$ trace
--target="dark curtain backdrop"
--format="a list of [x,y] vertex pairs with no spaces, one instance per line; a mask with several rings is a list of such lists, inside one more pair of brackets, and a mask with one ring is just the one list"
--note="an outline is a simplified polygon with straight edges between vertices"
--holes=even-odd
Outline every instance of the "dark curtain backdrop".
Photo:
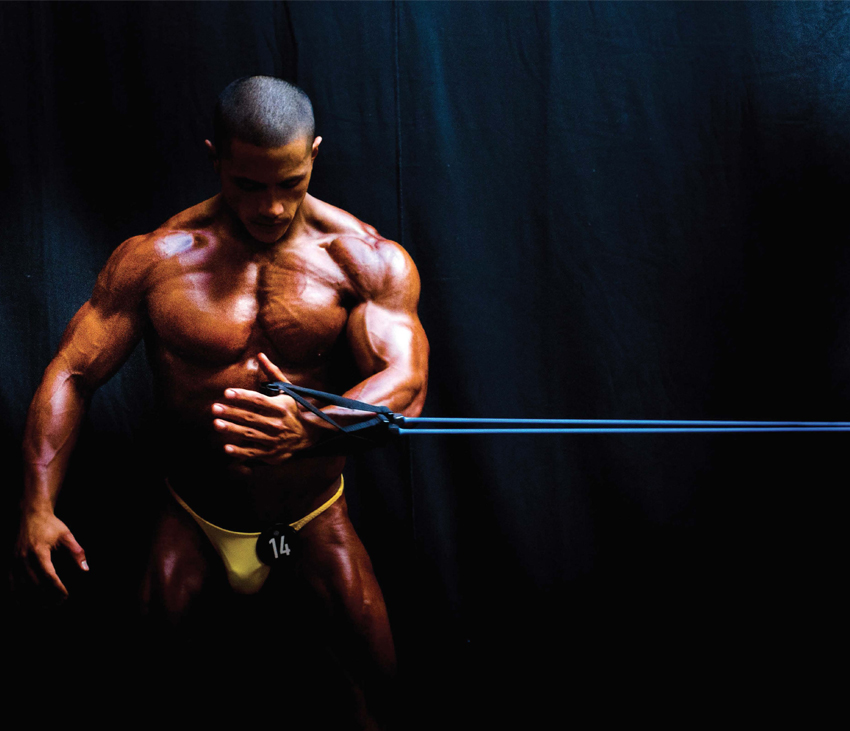
[[[87,3],[0,4],[2,219],[2,377],[0,387],[6,536],[11,536],[20,488],[19,446],[28,403],[69,319],[87,298],[100,268],[117,244],[218,191],[204,148],[216,94],[232,79],[254,73],[282,76],[301,85],[314,101],[322,144],[311,192],[369,222],[410,251],[423,277],[421,315],[432,345],[429,415],[458,416],[833,420],[850,416],[846,219],[850,155],[850,6],[843,3],[417,3]],[[557,706],[564,722],[598,692],[601,715],[620,708],[661,713],[690,698],[689,717],[737,698],[763,702],[762,681],[777,691],[820,666],[820,652],[832,646],[843,543],[840,531],[846,436],[780,435],[421,437],[353,461],[349,469],[355,517],[388,596],[413,727],[451,728],[523,714],[522,728],[537,728],[534,715]],[[143,544],[155,474],[156,422],[142,348],[95,399],[60,506],[89,554],[93,573],[63,609],[36,615],[25,631],[116,633],[126,610],[130,570]],[[6,633],[23,626],[16,613]]]

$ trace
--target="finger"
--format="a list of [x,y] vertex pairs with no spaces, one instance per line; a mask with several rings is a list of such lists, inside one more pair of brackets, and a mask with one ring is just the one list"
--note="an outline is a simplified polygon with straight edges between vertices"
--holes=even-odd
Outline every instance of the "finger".
[[39,566],[43,574],[49,579],[50,583],[66,597],[68,596],[68,591],[58,575],[51,560],[49,551],[37,551],[36,555],[38,559]]
[[259,430],[244,426],[220,419],[214,420],[214,426],[218,431],[238,436],[243,439],[259,443],[263,445],[268,445],[276,442],[271,436]]
[[55,588],[59,590],[64,597],[68,597],[69,593],[65,586],[59,578],[51,562],[50,567],[46,569],[46,574]]
[[39,575],[31,565],[28,559],[24,558],[21,562],[26,573],[29,578],[31,584],[35,586],[40,586],[41,582],[41,578]]
[[80,569],[87,572],[89,569],[86,559],[85,553],[83,549],[70,532],[68,532],[60,536],[59,542],[69,550]]
[[281,370],[273,363],[269,359],[264,353],[259,353],[258,358],[261,366],[268,376],[270,376],[273,380],[282,381],[286,383],[290,383],[289,379],[285,376]]
[[224,404],[214,404],[212,410],[217,420],[233,423],[263,431],[268,434],[277,434],[285,427],[284,421],[281,417],[280,405],[276,405],[277,407],[275,415],[260,414],[255,411],[249,411]]
[[226,390],[224,394],[227,401],[227,405],[239,407],[261,414],[265,414],[272,413],[279,414],[281,410],[281,402],[273,399],[289,398],[288,396],[280,397],[281,396],[269,397],[254,391],[243,389],[231,388]]
[[224,446],[224,451],[229,455],[245,459],[252,459],[268,463],[281,461],[291,456],[291,452],[269,452],[257,447],[247,447],[230,444]]
[[[217,403],[213,405],[212,410],[214,417],[235,423],[239,423],[248,426],[260,427],[262,425],[266,425],[275,418],[272,414],[260,413],[261,409],[256,409],[252,403],[252,410],[241,408],[229,403]],[[278,416],[280,410],[278,407],[276,410]]]

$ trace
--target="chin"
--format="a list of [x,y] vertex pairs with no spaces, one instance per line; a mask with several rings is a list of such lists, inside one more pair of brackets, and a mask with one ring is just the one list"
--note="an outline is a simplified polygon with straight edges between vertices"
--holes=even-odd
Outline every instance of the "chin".
[[271,227],[265,227],[252,224],[245,224],[245,227],[250,236],[257,241],[266,244],[273,244],[280,240],[285,234],[288,229],[288,225],[283,225]]

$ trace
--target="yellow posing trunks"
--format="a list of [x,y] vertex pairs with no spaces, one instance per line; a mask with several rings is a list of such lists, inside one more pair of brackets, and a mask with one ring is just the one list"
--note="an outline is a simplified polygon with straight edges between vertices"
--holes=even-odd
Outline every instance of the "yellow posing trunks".
[[[214,525],[197,515],[171,487],[166,481],[172,495],[197,523],[207,536],[222,559],[230,585],[237,593],[246,594],[258,593],[269,575],[271,567],[262,563],[256,555],[256,544],[261,532],[251,533],[230,531]],[[290,524],[296,532],[334,504],[343,493],[344,483],[341,475],[339,489],[327,502],[303,518]]]

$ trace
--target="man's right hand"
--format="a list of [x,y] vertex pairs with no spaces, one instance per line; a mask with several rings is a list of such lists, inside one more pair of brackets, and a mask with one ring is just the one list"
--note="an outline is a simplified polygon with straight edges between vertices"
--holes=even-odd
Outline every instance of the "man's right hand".
[[18,565],[35,586],[57,589],[64,597],[68,597],[68,591],[56,572],[51,555],[54,550],[67,550],[82,571],[89,571],[84,551],[65,524],[52,513],[42,512],[23,516],[15,550]]

